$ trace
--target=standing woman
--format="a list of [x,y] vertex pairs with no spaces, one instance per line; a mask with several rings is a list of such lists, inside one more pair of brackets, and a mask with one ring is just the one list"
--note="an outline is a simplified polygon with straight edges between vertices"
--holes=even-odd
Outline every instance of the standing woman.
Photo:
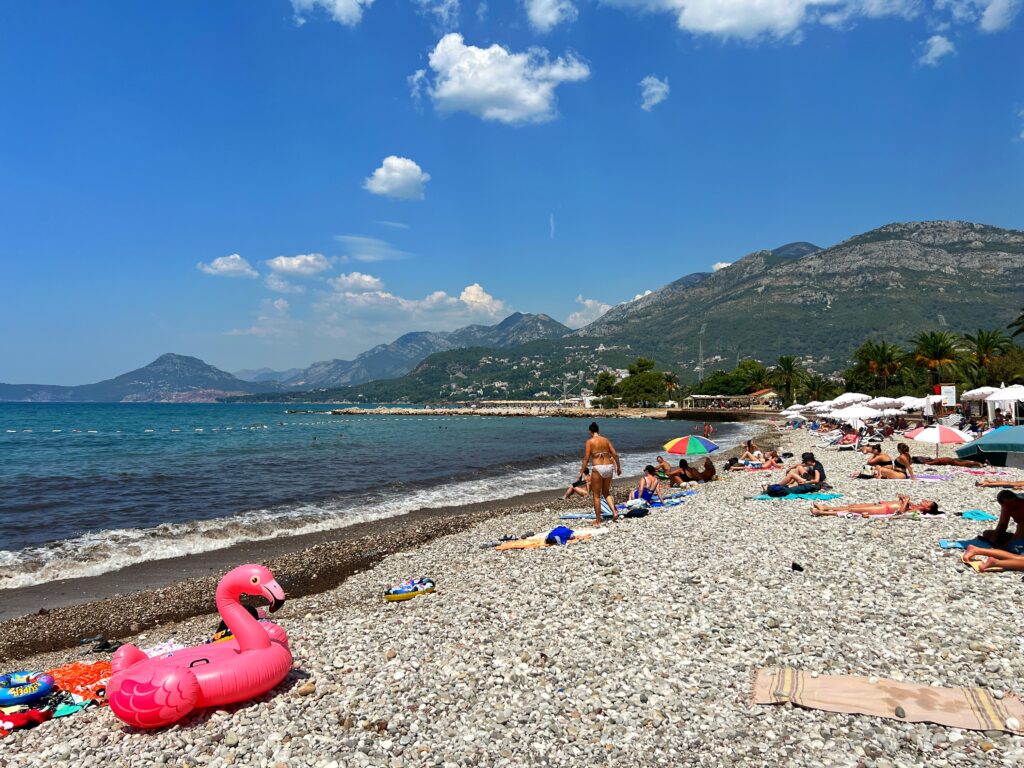
[[611,510],[613,521],[617,521],[618,517],[614,498],[611,494],[613,472],[621,476],[621,466],[618,454],[609,439],[600,435],[598,425],[592,422],[589,427],[590,437],[587,442],[579,479],[583,478],[586,469],[592,462],[591,488],[595,512],[595,526],[601,526],[601,499],[606,499]]

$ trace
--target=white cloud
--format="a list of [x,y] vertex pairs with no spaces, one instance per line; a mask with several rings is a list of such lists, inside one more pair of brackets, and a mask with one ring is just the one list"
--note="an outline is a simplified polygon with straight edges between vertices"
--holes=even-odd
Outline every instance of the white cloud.
[[406,224],[400,222],[384,220],[377,220],[375,223],[394,229],[409,230],[410,226]]
[[411,254],[396,248],[386,241],[376,238],[354,235],[339,235],[334,238],[346,246],[350,258],[363,262],[376,262],[402,259]]
[[460,0],[414,0],[421,13],[432,16],[436,27],[442,31],[447,31],[458,27],[460,8]]
[[459,300],[476,313],[487,315],[494,317],[505,311],[505,304],[485,291],[478,282],[465,287],[459,296]]
[[[1018,141],[1024,141],[1024,127],[1023,125],[1021,131],[1017,138]],[[1017,112],[1019,118],[1024,122],[1024,109],[1022,109]]]
[[642,101],[641,108],[646,111],[651,111],[654,106],[662,102],[668,98],[670,90],[668,79],[660,80],[655,75],[647,75],[639,83],[641,89]]
[[226,333],[230,336],[243,336],[272,339],[292,335],[302,327],[289,316],[290,305],[288,301],[282,298],[274,300],[263,300],[260,305],[260,310],[256,322],[247,328],[235,328]]
[[652,290],[648,289],[640,293],[635,295],[630,301],[636,301],[649,295],[652,293]]
[[257,278],[258,274],[248,261],[238,254],[230,255],[216,258],[209,264],[201,262],[197,263],[197,268],[206,274],[227,277]]
[[578,16],[578,10],[571,0],[524,0],[528,18],[532,26],[537,30],[543,33],[549,32],[556,26],[562,23],[572,23]]
[[380,278],[367,274],[356,271],[346,274],[342,274],[328,281],[333,288],[338,291],[368,291],[379,290],[383,288],[383,282]]
[[280,298],[273,301],[272,305],[275,310],[281,314],[286,314],[289,310],[290,306],[288,301],[284,298]]
[[988,32],[1000,31],[1008,27],[1017,15],[1021,7],[1021,0],[991,0],[984,9],[979,25],[982,30]]
[[385,158],[381,166],[374,171],[372,175],[364,180],[363,188],[375,195],[382,195],[396,199],[413,200],[424,200],[424,186],[431,178],[430,174],[424,172],[416,162],[410,159],[392,155]]
[[514,53],[496,44],[486,48],[465,45],[461,34],[451,33],[441,39],[429,56],[429,66],[433,74],[421,69],[409,78],[414,97],[429,94],[436,109],[441,113],[466,112],[487,120],[510,124],[539,123],[553,119],[557,115],[555,89],[563,83],[582,81],[590,76],[589,66],[570,53],[551,61],[545,48],[532,48],[522,53]]
[[716,272],[729,266],[733,263],[732,262],[721,261],[715,262],[712,266],[712,271]]
[[296,22],[300,25],[304,24],[307,16],[319,8],[328,14],[334,21],[347,26],[354,26],[359,23],[362,17],[364,10],[372,5],[373,0],[291,0]]
[[302,294],[305,290],[303,286],[294,284],[282,277],[276,273],[272,272],[267,277],[265,281],[266,288],[279,293]]
[[310,254],[301,254],[294,256],[279,256],[265,262],[270,268],[276,272],[297,276],[311,276],[330,269],[330,263],[320,252]]
[[921,55],[918,60],[919,63],[926,66],[936,67],[944,56],[957,53],[955,47],[949,39],[941,35],[932,35],[923,45],[923,50]]
[[566,325],[574,329],[582,327],[596,320],[610,309],[611,305],[598,300],[585,298],[581,295],[577,295],[576,301],[582,308],[570,314],[566,321]]
[[764,37],[800,39],[801,27],[807,23],[819,22],[840,27],[856,17],[877,18],[887,16],[911,17],[919,12],[919,0],[601,0],[604,4],[628,10],[668,13],[674,16],[678,27],[695,34],[707,34],[725,38],[752,40]]

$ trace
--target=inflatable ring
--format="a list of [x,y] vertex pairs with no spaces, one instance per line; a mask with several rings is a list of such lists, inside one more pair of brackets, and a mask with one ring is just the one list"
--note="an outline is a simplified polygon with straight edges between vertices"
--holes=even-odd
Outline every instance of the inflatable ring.
[[436,591],[435,584],[433,580],[427,577],[416,579],[412,579],[401,584],[395,586],[385,592],[384,599],[387,601],[405,601],[423,595],[432,593]]
[[13,706],[26,704],[46,696],[53,690],[55,683],[53,676],[43,672],[33,672],[21,671],[6,675],[0,676],[0,706]]

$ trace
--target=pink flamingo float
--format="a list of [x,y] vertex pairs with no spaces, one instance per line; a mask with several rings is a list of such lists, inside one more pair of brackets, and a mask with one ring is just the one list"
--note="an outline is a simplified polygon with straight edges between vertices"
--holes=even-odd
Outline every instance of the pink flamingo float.
[[222,578],[216,590],[216,603],[219,613],[234,636],[233,640],[183,649],[151,658],[134,645],[124,645],[114,654],[107,694],[110,707],[121,720],[140,728],[157,728],[174,723],[196,708],[219,706],[251,699],[273,688],[287,675],[292,663],[286,632],[277,624],[255,620],[240,603],[240,595],[262,596],[270,600],[270,611],[275,612],[285,601],[285,596],[270,570],[260,565],[248,564],[233,569]]

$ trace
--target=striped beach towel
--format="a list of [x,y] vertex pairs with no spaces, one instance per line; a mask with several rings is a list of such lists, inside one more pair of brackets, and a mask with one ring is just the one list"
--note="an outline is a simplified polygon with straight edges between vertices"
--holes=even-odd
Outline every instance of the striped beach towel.
[[1024,735],[1024,704],[1015,695],[1007,693],[999,700],[984,688],[945,688],[872,677],[837,675],[821,675],[813,678],[810,673],[790,668],[764,668],[757,671],[752,698],[755,704],[778,704],[788,702],[799,707],[849,714],[860,714],[912,722],[924,722],[977,731],[995,730]]

